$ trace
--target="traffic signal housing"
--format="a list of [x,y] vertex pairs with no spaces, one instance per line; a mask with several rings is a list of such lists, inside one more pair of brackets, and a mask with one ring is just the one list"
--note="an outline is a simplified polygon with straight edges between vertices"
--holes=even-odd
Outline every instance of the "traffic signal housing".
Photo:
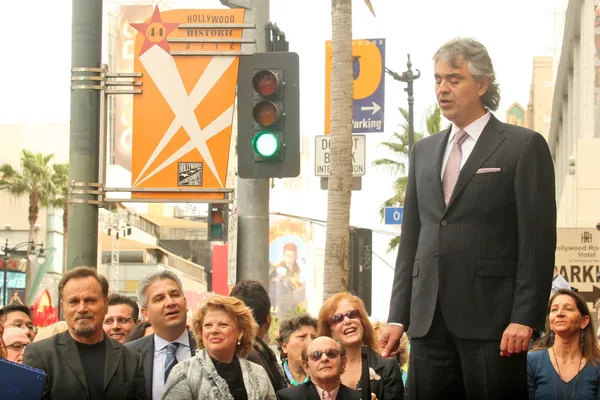
[[228,230],[227,226],[228,214],[228,204],[218,204],[208,203],[207,228],[207,237],[208,241],[227,241],[227,234]]
[[238,83],[238,136],[237,141],[238,163],[238,176],[247,179],[297,177],[300,173],[299,87],[299,59],[297,54],[289,52],[269,52],[265,53],[256,53],[252,56],[240,57]]

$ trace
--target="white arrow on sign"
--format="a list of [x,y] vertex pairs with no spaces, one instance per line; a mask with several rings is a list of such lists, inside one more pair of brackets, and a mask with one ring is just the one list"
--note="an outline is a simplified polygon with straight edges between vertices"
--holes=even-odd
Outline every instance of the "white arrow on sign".
[[373,115],[382,109],[377,103],[373,102],[372,101],[372,106],[367,106],[361,107],[361,110],[364,111],[372,111],[372,115]]

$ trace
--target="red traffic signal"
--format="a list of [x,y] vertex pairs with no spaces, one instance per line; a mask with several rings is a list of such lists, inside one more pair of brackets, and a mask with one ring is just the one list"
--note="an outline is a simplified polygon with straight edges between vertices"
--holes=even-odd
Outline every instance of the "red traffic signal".
[[256,92],[263,96],[270,96],[276,93],[279,87],[280,83],[279,77],[273,72],[269,70],[260,70],[254,74],[252,82],[253,87]]

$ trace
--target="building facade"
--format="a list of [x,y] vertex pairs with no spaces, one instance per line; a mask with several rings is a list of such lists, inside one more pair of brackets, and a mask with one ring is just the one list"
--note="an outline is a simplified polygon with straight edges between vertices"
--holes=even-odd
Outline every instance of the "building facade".
[[558,214],[558,227],[586,228],[593,227],[600,221],[600,178],[598,174],[600,166],[600,131],[597,127],[599,118],[598,81],[599,56],[598,49],[598,11],[593,0],[571,0],[567,9],[563,42],[553,98],[551,120],[548,141],[555,165]]
[[542,134],[548,141],[552,111],[552,102],[554,91],[553,57],[549,56],[534,56],[531,88],[527,113],[527,127]]

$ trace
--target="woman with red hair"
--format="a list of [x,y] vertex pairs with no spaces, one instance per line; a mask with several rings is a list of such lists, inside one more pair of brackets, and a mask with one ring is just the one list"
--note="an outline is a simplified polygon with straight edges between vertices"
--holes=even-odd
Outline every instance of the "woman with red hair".
[[342,292],[331,297],[324,303],[319,313],[318,330],[318,336],[327,336],[331,337],[343,345],[346,350],[347,364],[341,376],[342,384],[353,389],[361,391],[362,398],[370,399],[371,393],[376,395],[378,400],[401,400],[404,396],[404,390],[401,373],[398,363],[393,359],[384,359],[377,353],[373,327],[369,320],[364,304],[361,299],[347,292]]

